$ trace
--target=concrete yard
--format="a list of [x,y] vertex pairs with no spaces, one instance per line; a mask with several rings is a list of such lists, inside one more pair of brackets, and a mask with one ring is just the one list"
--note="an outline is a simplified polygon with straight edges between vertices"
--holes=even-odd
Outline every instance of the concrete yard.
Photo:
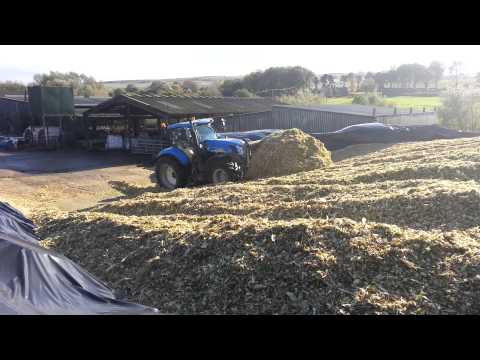
[[62,210],[71,211],[90,207],[102,202],[121,197],[128,189],[126,183],[135,183],[142,186],[149,185],[154,185],[148,157],[135,156],[120,152],[89,152],[77,150],[67,151],[36,151],[0,152],[0,201],[5,201],[24,212],[26,216],[31,215],[32,208],[37,204]]
[[[23,212],[28,218],[37,204],[47,208],[69,211],[79,210],[91,207],[100,203],[118,199],[131,190],[127,184],[133,184],[156,187],[153,176],[152,165],[148,156],[133,155],[123,152],[89,152],[79,150],[37,151],[0,152],[0,201],[6,201]],[[364,155],[391,146],[386,144],[366,144],[352,146],[332,153],[333,161],[340,161],[355,156]]]

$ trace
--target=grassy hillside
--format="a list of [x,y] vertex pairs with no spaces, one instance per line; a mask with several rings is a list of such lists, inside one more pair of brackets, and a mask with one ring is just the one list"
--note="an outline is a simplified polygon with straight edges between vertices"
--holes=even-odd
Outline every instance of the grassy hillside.
[[[353,97],[325,98],[317,95],[307,94],[302,95],[288,96],[282,96],[279,100],[287,104],[296,105],[305,105],[312,106],[326,104],[333,104],[337,105],[352,104]],[[392,97],[385,98],[388,106],[393,106],[409,108],[408,107],[420,108],[425,107],[428,109],[432,109],[441,105],[441,97],[424,97],[402,96]]]

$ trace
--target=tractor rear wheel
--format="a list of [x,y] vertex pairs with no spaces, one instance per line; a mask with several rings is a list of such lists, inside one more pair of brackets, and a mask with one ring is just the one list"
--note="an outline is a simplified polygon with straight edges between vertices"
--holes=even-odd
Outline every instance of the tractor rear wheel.
[[168,158],[161,158],[157,161],[156,166],[156,175],[157,181],[160,186],[169,190],[173,190],[179,187],[185,186],[187,179],[187,175],[185,171],[177,161],[173,159],[166,157]]

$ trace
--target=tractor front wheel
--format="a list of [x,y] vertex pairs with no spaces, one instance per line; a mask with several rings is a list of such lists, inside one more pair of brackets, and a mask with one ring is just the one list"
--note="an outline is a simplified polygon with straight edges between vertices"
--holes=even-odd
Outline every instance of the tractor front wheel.
[[187,177],[185,171],[177,161],[173,159],[167,158],[160,158],[156,164],[156,176],[158,184],[162,187],[168,190],[173,190],[177,188],[185,185],[187,181]]
[[219,184],[233,181],[238,180],[238,176],[235,170],[235,164],[230,162],[218,162],[210,166],[209,173],[209,182],[213,184]]

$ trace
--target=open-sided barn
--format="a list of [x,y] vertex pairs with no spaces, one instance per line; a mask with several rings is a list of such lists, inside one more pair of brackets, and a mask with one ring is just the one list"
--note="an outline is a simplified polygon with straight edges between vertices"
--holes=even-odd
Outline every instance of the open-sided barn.
[[119,95],[109,100],[102,103],[86,112],[87,117],[98,114],[120,114],[127,118],[130,115],[141,115],[171,121],[180,120],[192,117],[215,117],[236,114],[252,113],[266,111],[270,111],[273,105],[279,105],[280,103],[269,98],[214,97],[172,96],[163,96],[151,94],[130,94],[128,95]]
[[129,149],[138,153],[154,153],[157,149],[162,147],[165,140],[162,124],[166,125],[194,118],[219,118],[239,114],[244,114],[271,111],[272,106],[282,104],[270,98],[211,97],[177,96],[163,96],[152,94],[121,94],[84,112],[85,125],[90,142],[111,144],[115,143],[117,147]]

